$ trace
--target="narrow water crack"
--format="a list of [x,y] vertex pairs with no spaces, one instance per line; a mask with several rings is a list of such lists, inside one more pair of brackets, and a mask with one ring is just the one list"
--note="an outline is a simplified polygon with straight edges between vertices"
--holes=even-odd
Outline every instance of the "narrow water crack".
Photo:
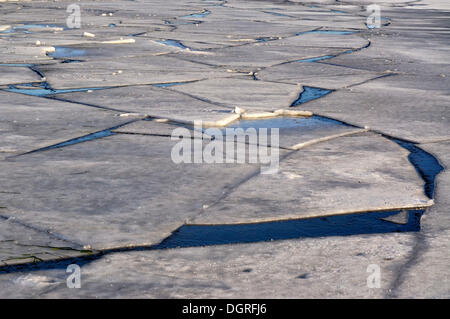
[[73,59],[71,58],[77,57],[81,57],[86,55],[86,50],[69,47],[55,46],[55,51],[53,52],[49,52],[48,51],[47,56],[52,57],[54,60],[59,61],[64,64],[69,63],[78,63],[85,62],[84,60],[78,59]]
[[109,89],[113,87],[91,87],[87,88],[65,89],[54,89],[45,81],[41,82],[32,82],[20,84],[10,85],[9,84],[8,89],[2,89],[8,92],[17,93],[34,96],[43,97],[51,95],[55,95],[59,94],[81,92],[87,92],[91,91]]
[[76,101],[68,99],[61,98],[56,96],[45,96],[41,98],[46,98],[50,100],[52,100],[69,103],[81,105],[100,109],[107,111],[109,111],[121,113],[133,113],[127,110],[117,109],[99,105],[94,104],[90,103]]
[[365,234],[371,234],[395,232],[416,232],[420,230],[420,219],[424,210],[408,210],[408,222],[404,224],[399,224],[387,221],[382,219],[401,213],[401,211],[377,212],[367,212],[355,214],[279,221],[259,223],[226,225],[184,225],[160,244],[153,249],[182,248],[215,245],[250,243],[280,240],[337,236],[347,236]]
[[284,63],[282,64],[290,63],[294,63],[298,62],[303,63],[312,63],[330,59],[343,55],[352,53],[357,52],[369,47],[372,44],[369,40],[368,43],[363,46],[359,48],[351,49],[332,55],[326,55],[315,57],[308,58],[290,61]]
[[0,266],[0,273],[8,273],[27,270],[31,271],[36,270],[65,268],[69,263],[76,263],[81,266],[104,257],[109,254],[138,251],[149,251],[171,249],[179,249],[191,247],[202,247],[215,245],[243,244],[281,240],[335,236],[350,236],[360,234],[374,234],[394,232],[420,232],[420,219],[424,210],[408,210],[408,221],[404,224],[393,223],[383,219],[403,212],[399,211],[373,212],[292,220],[247,224],[227,225],[183,225],[158,244],[150,245],[118,248],[90,251],[88,255],[83,255],[76,257],[61,258],[57,260],[35,262],[12,266]]
[[426,243],[423,234],[418,232],[414,237],[415,243],[409,256],[408,260],[403,264],[399,266],[395,273],[394,278],[390,286],[387,290],[385,297],[388,298],[393,298],[397,297],[397,290],[404,280],[404,278],[408,271],[417,261],[422,253],[426,248]]
[[198,13],[194,13],[187,15],[182,16],[179,18],[203,18],[212,13],[211,12],[211,11],[204,9],[203,11]]
[[293,101],[290,107],[295,107],[305,103],[325,96],[333,92],[334,90],[319,88],[317,87],[303,86],[303,90],[300,93],[297,99]]
[[340,35],[346,35],[353,34],[361,32],[362,31],[356,30],[330,30],[318,29],[320,30],[315,30],[300,32],[296,34],[297,36],[307,34],[321,34]]
[[55,144],[20,154],[7,157],[7,159],[10,159],[39,152],[43,152],[46,151],[65,147],[77,144],[95,140],[105,138],[116,134],[114,130],[124,126],[135,122],[141,120],[141,119],[135,119],[110,128],[95,132],[75,138]]

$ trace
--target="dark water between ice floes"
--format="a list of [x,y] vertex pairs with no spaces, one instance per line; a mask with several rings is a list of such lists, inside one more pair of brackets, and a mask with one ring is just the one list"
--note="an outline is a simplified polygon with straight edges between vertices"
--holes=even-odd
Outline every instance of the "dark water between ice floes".
[[345,215],[293,220],[248,224],[226,225],[187,225],[183,226],[160,244],[154,247],[154,249],[161,249],[191,247],[262,242],[268,241],[335,236],[343,236],[397,232],[411,232],[420,230],[420,219],[423,213],[423,210],[412,210],[408,212],[408,220],[406,224],[399,224],[381,219],[401,213],[400,211],[382,212],[373,212]]

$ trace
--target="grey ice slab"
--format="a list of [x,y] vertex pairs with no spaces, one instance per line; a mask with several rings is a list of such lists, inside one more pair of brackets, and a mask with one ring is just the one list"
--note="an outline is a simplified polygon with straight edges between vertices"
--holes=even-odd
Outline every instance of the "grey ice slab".
[[449,227],[450,221],[448,208],[450,204],[450,174],[448,170],[450,163],[450,141],[437,143],[420,144],[419,147],[435,155],[446,169],[438,175],[436,179],[435,200],[435,205],[426,211],[422,218],[422,226],[421,233],[416,236],[416,245],[414,253],[411,255],[410,262],[399,275],[399,279],[396,283],[390,296],[402,298],[450,298],[450,274],[449,270],[450,258],[447,252],[449,251],[450,235]]
[[102,130],[128,122],[130,119],[118,117],[116,113],[86,106],[19,94],[6,92],[0,92],[0,158],[15,155],[61,142],[72,138]]
[[297,98],[301,88],[296,85],[258,81],[248,79],[225,78],[227,79],[213,79],[201,81],[173,87],[173,90],[186,93],[218,103],[221,103],[230,107],[239,107],[246,110],[264,110],[271,111],[289,107],[293,101]]
[[98,249],[136,245],[148,245],[158,243],[183,224],[187,218],[199,213],[205,205],[211,205],[228,189],[259,168],[257,164],[176,164],[171,157],[172,147],[178,142],[166,137],[144,136],[120,134],[65,147],[27,155],[4,161],[0,173],[0,186],[6,192],[1,194],[1,205],[8,208],[1,214],[8,217],[14,217],[20,221],[52,232],[72,241]]
[[321,63],[294,62],[286,64],[271,67],[258,72],[256,75],[258,79],[269,81],[276,81],[286,83],[299,84],[308,86],[319,87],[330,89],[339,89],[351,85],[363,82],[379,76],[380,73],[362,70],[348,68]]
[[416,87],[402,88],[402,83],[408,81],[408,77],[398,75],[380,79],[347,89],[340,90],[322,98],[307,103],[304,107],[312,112],[362,126],[366,126],[384,133],[401,138],[421,142],[438,140],[450,137],[450,98],[445,90],[438,89],[432,90],[421,89],[419,81],[415,81]]
[[408,153],[393,142],[374,134],[361,134],[346,137],[342,137],[308,147],[293,153],[281,161],[278,173],[272,174],[258,175],[239,186],[224,199],[189,221],[190,224],[224,224],[247,223],[335,215],[348,213],[390,209],[404,207],[417,207],[430,205],[429,199],[424,194],[424,183],[407,159]]
[[[80,264],[82,289],[67,289],[65,266],[31,272],[23,271],[0,274],[0,296],[6,298],[38,296],[44,298],[173,298],[226,298],[381,298],[385,296],[391,283],[395,278],[399,266],[406,262],[414,244],[413,235],[405,233],[383,234],[264,242],[251,244],[229,245],[150,251],[116,253],[104,256],[100,259],[87,263]],[[367,287],[367,267],[371,264],[378,264],[382,269],[381,289],[371,289]]]
[[[0,63],[46,63],[52,60],[45,55],[45,49],[42,47],[36,47],[33,43],[32,46],[29,42],[23,43],[17,43],[14,41],[7,41],[4,39],[0,38]],[[14,43],[14,45],[11,44]]]
[[[143,34],[164,31],[170,31],[170,26],[164,24],[163,20],[155,19],[140,23],[139,22],[135,23],[131,20],[127,21],[114,16],[110,17],[105,18],[101,17],[101,21],[97,21],[100,17],[93,17],[90,22],[89,19],[84,19],[84,26],[80,29],[74,29],[70,31],[65,31],[60,34],[66,36],[67,40],[71,40],[74,44],[83,42],[84,43],[101,44],[100,42],[117,40],[122,39],[134,39],[135,43],[129,43],[132,47],[136,48],[144,43],[144,39],[139,36]],[[94,35],[94,37],[88,37],[84,36],[84,31]],[[149,53],[151,53],[154,48],[149,47]],[[63,37],[57,41],[64,41]],[[66,40],[67,45],[71,43]]]
[[46,65],[41,68],[51,86],[56,89],[92,87],[97,87],[130,85],[149,84],[172,82],[193,81],[207,78],[224,77],[228,77],[232,75],[224,69],[216,68],[166,56],[147,56],[143,57],[132,57],[117,59],[98,61],[88,61],[81,63],[77,63]]
[[26,67],[22,67],[2,66],[0,63],[0,85],[4,85],[21,83],[37,81],[41,80],[40,76],[28,68]]
[[182,121],[192,121],[196,120],[211,121],[215,121],[220,120],[231,115],[233,108],[220,105],[215,105],[204,100],[186,95],[172,90],[177,86],[182,86],[187,84],[174,83],[174,86],[160,87],[148,85],[144,86],[138,86],[122,87],[95,91],[85,94],[75,93],[63,94],[57,95],[60,98],[80,103],[85,103],[122,110],[125,112],[143,114]]

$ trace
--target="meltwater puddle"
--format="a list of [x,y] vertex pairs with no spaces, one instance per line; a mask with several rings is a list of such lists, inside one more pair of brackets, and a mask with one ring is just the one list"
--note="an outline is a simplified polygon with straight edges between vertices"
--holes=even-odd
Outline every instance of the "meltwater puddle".
[[420,220],[424,210],[408,210],[408,221],[404,224],[396,223],[382,219],[403,213],[402,211],[380,212],[370,212],[346,215],[330,216],[305,219],[269,222],[250,224],[222,225],[186,225],[181,227],[165,240],[158,245],[154,246],[153,249],[181,248],[216,245],[263,242],[269,241],[334,236],[344,236],[398,232],[415,232],[420,231]]
[[97,90],[108,89],[112,87],[99,87],[87,88],[65,89],[55,89],[51,88],[47,82],[32,82],[28,83],[13,85],[9,85],[7,89],[3,89],[4,91],[23,94],[27,95],[43,97],[53,95],[67,93],[81,92],[85,92]]
[[312,100],[318,99],[329,94],[335,90],[326,89],[315,87],[303,86],[303,90],[299,95],[299,97],[289,106],[291,107],[295,107],[297,106],[305,103]]

